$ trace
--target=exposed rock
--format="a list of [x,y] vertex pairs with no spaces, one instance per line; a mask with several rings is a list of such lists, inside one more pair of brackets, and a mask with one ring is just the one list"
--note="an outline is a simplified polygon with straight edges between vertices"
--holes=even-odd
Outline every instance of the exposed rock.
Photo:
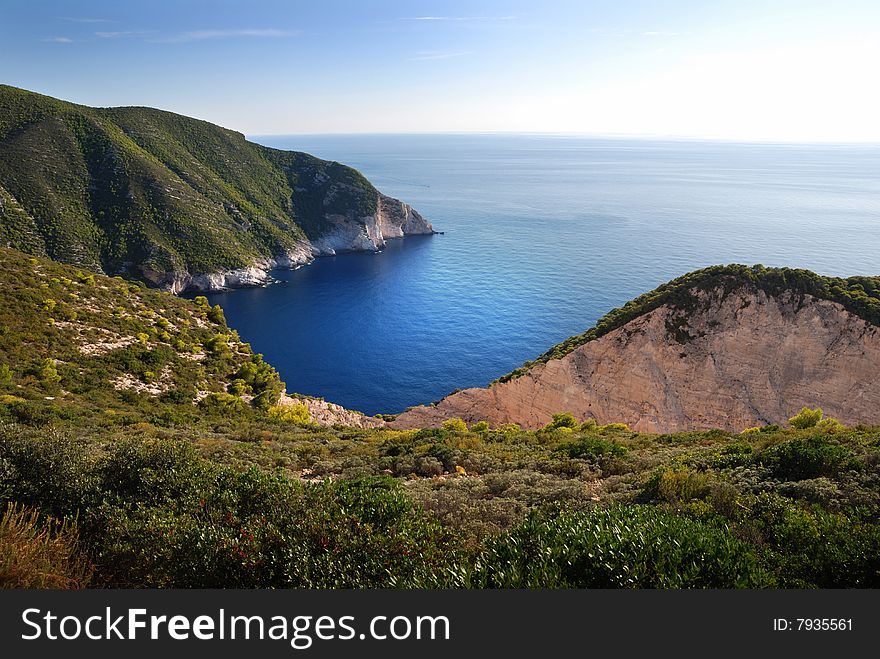
[[283,393],[278,401],[278,405],[284,406],[302,404],[306,406],[313,422],[324,426],[341,425],[360,428],[372,428],[385,426],[385,422],[380,419],[366,416],[358,412],[348,410],[336,404],[313,398],[296,396]]
[[693,292],[703,302],[686,315],[674,306],[662,305],[598,339],[583,344],[565,356],[533,367],[519,378],[485,388],[472,388],[451,395],[434,406],[420,406],[403,413],[390,426],[396,428],[432,427],[456,416],[470,423],[485,420],[494,425],[514,422],[532,430],[546,424],[555,412],[570,411],[580,420],[594,417],[599,423],[622,422],[641,432],[672,432],[714,428],[736,431],[765,423],[783,423],[804,406],[819,407],[845,424],[880,424],[880,329],[832,301],[786,293],[777,298],[747,284],[725,295],[722,290]]
[[431,224],[409,205],[397,199],[379,193],[376,214],[359,217],[327,213],[324,217],[329,227],[322,236],[309,242],[298,242],[295,248],[273,258],[256,259],[250,266],[211,273],[190,274],[184,271],[174,271],[162,272],[143,267],[139,270],[141,276],[159,288],[177,294],[184,291],[210,291],[244,287],[263,286],[274,282],[270,272],[275,269],[294,269],[309,263],[317,256],[331,256],[341,252],[364,251],[378,251],[384,248],[387,239],[401,238],[407,235],[429,235],[435,233]]

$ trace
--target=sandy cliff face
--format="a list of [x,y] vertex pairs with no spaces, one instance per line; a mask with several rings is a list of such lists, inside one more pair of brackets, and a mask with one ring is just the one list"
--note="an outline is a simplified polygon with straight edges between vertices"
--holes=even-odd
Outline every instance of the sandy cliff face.
[[569,411],[582,420],[591,417],[602,423],[623,422],[642,432],[670,432],[717,427],[734,431],[765,423],[782,423],[804,406],[821,406],[827,414],[847,423],[880,423],[880,329],[833,302],[786,293],[777,298],[746,284],[726,295],[720,291],[694,293],[703,303],[687,313],[668,305],[660,307],[558,359],[534,367],[518,379],[481,389],[468,389],[447,397],[434,407],[417,407],[398,416],[393,428],[433,427],[454,416],[470,422],[486,420],[493,424],[513,422],[533,430],[547,423],[554,412]]

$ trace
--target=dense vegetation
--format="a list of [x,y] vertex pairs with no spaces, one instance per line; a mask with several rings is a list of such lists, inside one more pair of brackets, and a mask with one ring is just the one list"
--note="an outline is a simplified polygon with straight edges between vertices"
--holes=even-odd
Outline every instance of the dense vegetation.
[[0,244],[97,271],[141,277],[145,271],[203,273],[249,265],[258,257],[272,257],[292,248],[300,241],[322,235],[328,227],[327,213],[359,217],[376,211],[378,193],[361,174],[348,167],[299,153],[274,150],[246,141],[241,134],[198,120],[148,108],[88,108],[0,84]]
[[22,424],[0,424],[0,498],[68,525],[75,519],[78,536],[68,540],[81,553],[61,556],[75,567],[74,582],[90,572],[92,586],[363,587],[869,587],[880,586],[880,430],[872,428],[781,429],[772,427],[735,434],[713,432],[650,436],[608,427],[550,428],[532,433],[512,427],[479,431],[321,428],[243,417],[170,427],[143,422],[133,426],[72,426],[66,429]]
[[[791,295],[801,303],[806,295],[836,302],[854,314],[875,325],[880,325],[880,277],[858,277],[842,278],[822,276],[804,269],[770,268],[759,265],[749,266],[735,264],[709,267],[686,274],[628,302],[622,307],[611,310],[598,321],[594,327],[579,335],[572,336],[516,370],[495,381],[506,382],[521,376],[531,368],[552,359],[560,359],[585,343],[595,340],[621,327],[632,320],[666,304],[677,310],[683,319],[697,308],[709,304],[709,297],[699,295],[703,292],[720,293],[723,297],[736,290],[762,291],[770,295]],[[667,328],[674,335],[681,329],[673,325]]]
[[219,305],[211,309],[204,297],[189,301],[118,279],[95,274],[0,247],[0,267],[5,275],[0,280],[0,398],[3,402],[2,416],[12,421],[34,424],[49,424],[56,421],[130,425],[143,421],[164,425],[183,423],[207,416],[269,408],[276,403],[283,386],[276,371],[228,328]]
[[[15,587],[190,587],[880,587],[880,428],[846,427],[807,408],[781,427],[655,435],[633,433],[623,424],[580,423],[562,411],[541,431],[449,420],[441,428],[404,431],[315,426],[304,408],[276,406],[283,385],[274,371],[227,327],[220,309],[65,265],[0,247],[0,505],[0,585]],[[863,279],[866,301],[849,285],[850,304],[871,305],[877,288]]]

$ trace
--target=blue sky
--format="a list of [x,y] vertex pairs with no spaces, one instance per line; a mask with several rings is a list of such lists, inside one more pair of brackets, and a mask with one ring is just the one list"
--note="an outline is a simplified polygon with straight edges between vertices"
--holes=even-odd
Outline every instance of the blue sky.
[[880,141],[880,92],[876,81],[880,52],[880,1],[787,1],[492,0],[481,2],[230,0],[77,1],[3,0],[0,10],[0,81],[89,105],[150,105],[202,118],[251,134],[358,132],[508,131],[680,136],[731,139],[807,141]]

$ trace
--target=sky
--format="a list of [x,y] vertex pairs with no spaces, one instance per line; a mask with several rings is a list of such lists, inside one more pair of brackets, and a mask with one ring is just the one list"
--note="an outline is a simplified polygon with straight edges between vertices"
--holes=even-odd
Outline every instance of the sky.
[[795,142],[880,142],[880,37],[880,0],[739,0],[527,0],[444,1],[240,0],[80,0],[0,0],[0,82],[89,105],[147,105],[205,119],[250,135],[321,133],[475,132],[543,132]]

